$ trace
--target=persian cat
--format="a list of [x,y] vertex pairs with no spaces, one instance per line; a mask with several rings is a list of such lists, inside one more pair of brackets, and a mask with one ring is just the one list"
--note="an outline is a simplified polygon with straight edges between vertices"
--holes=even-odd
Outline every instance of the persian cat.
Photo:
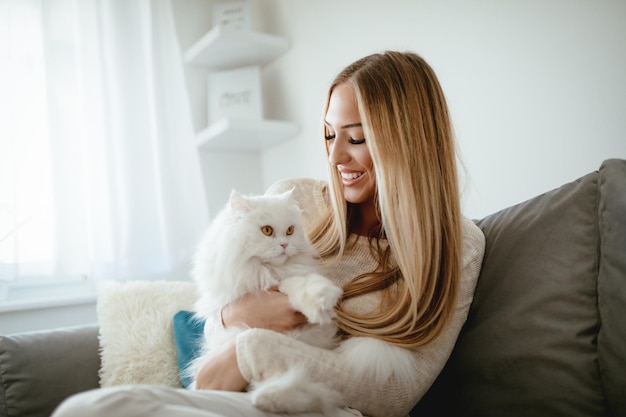
[[[207,321],[201,356],[191,364],[187,374],[192,375],[202,366],[204,354],[230,340],[246,329],[211,325],[220,323],[220,309],[245,294],[277,287],[279,291],[287,295],[292,306],[306,316],[309,323],[291,331],[289,335],[310,344],[324,348],[334,348],[339,343],[334,308],[342,294],[342,289],[327,278],[316,272],[315,252],[303,229],[300,217],[300,210],[289,191],[277,195],[243,196],[233,191],[227,204],[215,218],[202,238],[196,252],[192,274],[197,284],[199,298],[193,307],[197,315]],[[322,384],[314,384],[303,369],[292,369],[285,374],[267,381],[252,381],[250,388],[253,405],[269,411],[295,412],[306,411],[328,411],[337,405],[339,395]]]

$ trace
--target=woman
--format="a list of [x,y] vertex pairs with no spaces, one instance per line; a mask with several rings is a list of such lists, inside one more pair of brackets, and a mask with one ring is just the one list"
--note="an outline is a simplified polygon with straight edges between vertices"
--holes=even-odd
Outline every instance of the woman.
[[434,72],[422,58],[412,53],[386,52],[365,57],[352,64],[339,74],[329,89],[324,116],[323,127],[330,172],[328,187],[311,180],[297,180],[280,183],[273,192],[294,185],[310,220],[309,235],[316,247],[329,277],[343,286],[344,296],[337,309],[340,328],[345,337],[368,336],[411,350],[415,365],[410,369],[413,383],[408,385],[393,377],[381,385],[371,380],[353,380],[347,363],[334,352],[306,345],[279,333],[305,322],[304,316],[292,310],[285,295],[275,292],[245,297],[223,308],[222,321],[225,327],[242,323],[255,328],[241,333],[235,342],[214,355],[213,359],[197,375],[197,391],[144,387],[99,390],[73,397],[57,410],[55,417],[78,415],[225,416],[230,415],[263,416],[276,415],[255,409],[244,392],[250,380],[262,378],[266,370],[279,371],[297,364],[305,366],[314,379],[331,385],[342,394],[347,404],[334,415],[405,416],[428,389],[445,364],[468,313],[484,252],[484,236],[473,223],[461,216],[454,139],[445,99]]

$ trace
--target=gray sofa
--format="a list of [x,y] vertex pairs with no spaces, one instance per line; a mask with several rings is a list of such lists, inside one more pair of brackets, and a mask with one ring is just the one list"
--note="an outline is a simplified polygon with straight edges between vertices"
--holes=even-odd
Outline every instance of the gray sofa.
[[[544,194],[476,221],[486,235],[487,243],[485,258],[469,317],[451,357],[435,384],[413,411],[414,416],[462,415],[467,416],[626,416],[626,160],[606,160],[598,170]],[[70,394],[98,387],[98,330],[95,326],[0,336],[0,416],[48,416],[57,404]]]

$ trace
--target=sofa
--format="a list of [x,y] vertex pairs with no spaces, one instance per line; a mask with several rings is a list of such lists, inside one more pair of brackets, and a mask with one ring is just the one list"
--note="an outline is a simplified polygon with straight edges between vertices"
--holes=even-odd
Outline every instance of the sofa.
[[[612,159],[603,162],[598,170],[546,193],[475,221],[486,235],[486,252],[469,316],[448,362],[433,386],[411,412],[412,416],[604,416],[626,416],[626,160]],[[100,386],[99,325],[93,325],[0,336],[0,417],[47,417],[59,402],[71,394]]]

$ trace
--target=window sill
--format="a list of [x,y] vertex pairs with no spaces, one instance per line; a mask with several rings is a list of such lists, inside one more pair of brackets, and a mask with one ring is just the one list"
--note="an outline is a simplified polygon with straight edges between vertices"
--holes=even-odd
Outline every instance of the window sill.
[[33,283],[12,285],[5,289],[5,298],[0,300],[0,313],[33,310],[77,305],[95,303],[97,298],[94,286],[90,282],[69,280],[49,283]]
[[96,296],[95,292],[92,294],[56,296],[30,298],[0,301],[0,313],[42,309],[94,303],[96,302]]

